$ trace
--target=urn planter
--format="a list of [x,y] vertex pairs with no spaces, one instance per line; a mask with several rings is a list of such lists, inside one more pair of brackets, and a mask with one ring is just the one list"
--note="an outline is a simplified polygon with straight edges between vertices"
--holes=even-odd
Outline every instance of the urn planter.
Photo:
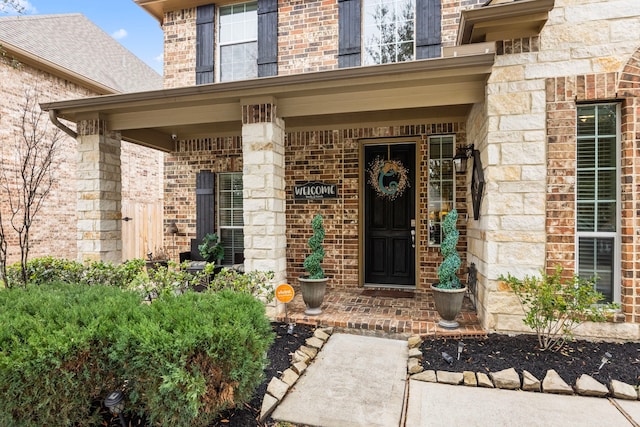
[[321,313],[321,308],[326,290],[326,285],[329,278],[315,279],[311,279],[303,277],[299,277],[299,279],[303,300],[306,306],[305,315],[317,315]]
[[460,312],[462,308],[463,301],[467,288],[465,287],[454,289],[445,289],[437,287],[437,284],[432,284],[431,288],[436,308],[441,319],[438,323],[441,326],[448,329],[454,329],[459,327],[459,323],[455,319]]

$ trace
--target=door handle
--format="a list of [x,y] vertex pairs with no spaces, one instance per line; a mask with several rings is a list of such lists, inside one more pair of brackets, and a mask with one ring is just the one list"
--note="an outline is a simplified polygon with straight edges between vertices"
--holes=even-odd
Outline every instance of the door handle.
[[416,232],[413,228],[410,232],[411,234],[412,248],[415,248],[415,238]]

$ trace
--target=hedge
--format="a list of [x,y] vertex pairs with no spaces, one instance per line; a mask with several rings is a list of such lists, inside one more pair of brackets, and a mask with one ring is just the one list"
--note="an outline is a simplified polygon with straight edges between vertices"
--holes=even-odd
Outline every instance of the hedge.
[[151,304],[141,304],[139,294],[108,286],[87,286],[60,282],[44,286],[0,290],[0,396],[0,425],[23,426],[62,425],[85,426],[98,425],[100,405],[109,392],[121,388],[125,393],[127,410],[145,417],[153,425],[191,426],[208,425],[216,418],[220,410],[248,401],[262,378],[266,352],[274,337],[262,303],[250,295],[226,291],[218,293],[188,293],[180,296],[166,295]]

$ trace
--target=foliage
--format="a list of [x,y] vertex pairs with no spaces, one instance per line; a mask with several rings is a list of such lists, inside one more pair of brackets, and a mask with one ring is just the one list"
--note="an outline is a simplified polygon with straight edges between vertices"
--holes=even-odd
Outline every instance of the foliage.
[[157,248],[156,247],[155,252],[149,252],[147,255],[149,261],[166,261],[170,259],[170,257],[166,249],[164,248]]
[[181,294],[188,290],[192,285],[196,283],[197,277],[187,272],[186,268],[180,268],[172,261],[168,261],[166,265],[156,265],[152,268],[148,268],[146,272],[136,276],[129,287],[139,291],[144,299],[151,301],[161,296]]
[[443,257],[443,261],[438,269],[438,274],[439,282],[438,287],[445,289],[458,289],[463,287],[456,274],[461,265],[461,261],[456,249],[457,241],[458,243],[459,233],[456,228],[456,224],[458,216],[457,210],[453,209],[446,216],[442,224],[444,236],[440,249]]
[[308,240],[308,244],[311,250],[311,254],[308,255],[304,261],[303,265],[305,269],[309,274],[308,279],[323,279],[325,276],[321,264],[326,254],[322,245],[325,235],[325,230],[323,226],[323,220],[322,215],[316,214],[312,221],[312,227],[313,233],[312,237]]
[[209,233],[204,236],[202,243],[198,247],[199,252],[203,259],[208,262],[214,262],[221,261],[224,257],[224,249],[220,242],[216,233]]
[[60,283],[0,290],[0,389],[0,393],[11,399],[0,399],[0,425],[24,426],[39,425],[62,425],[85,426],[99,425],[98,409],[109,392],[120,388],[126,395],[126,410],[143,415],[153,425],[191,426],[210,425],[221,410],[248,401],[260,381],[266,361],[264,355],[273,338],[269,321],[265,316],[263,304],[249,295],[226,290],[219,293],[188,293],[184,295],[163,295],[150,305],[141,304],[137,293],[106,286],[87,286]]
[[[246,273],[242,273],[232,269],[223,268],[220,272],[215,275],[209,286],[209,290],[215,292],[219,292],[225,289],[248,294],[264,299],[268,303],[273,301],[274,297],[273,290],[269,283],[274,277],[274,273],[271,271],[267,272],[253,271]],[[206,264],[204,271],[205,274],[213,274],[213,264]]]
[[0,153],[0,202],[7,207],[5,219],[0,210],[0,278],[8,287],[13,285],[7,279],[7,265],[9,228],[16,234],[20,249],[21,283],[26,285],[28,277],[26,269],[30,248],[31,227],[35,218],[43,206],[54,184],[54,176],[62,134],[58,128],[50,128],[50,123],[45,113],[39,108],[37,88],[26,90],[23,104],[18,107],[20,112],[19,135],[15,139],[14,145],[8,148],[11,153]]
[[587,280],[574,275],[570,278],[563,278],[563,268],[558,265],[553,274],[549,275],[542,271],[540,277],[534,276],[526,276],[521,280],[508,274],[506,278],[501,275],[499,279],[509,284],[517,297],[525,312],[524,323],[536,332],[540,349],[556,351],[562,348],[567,339],[572,339],[574,329],[586,321],[601,322],[606,321],[606,311],[616,308],[616,304],[598,305],[603,299],[603,295],[595,290],[594,280]]

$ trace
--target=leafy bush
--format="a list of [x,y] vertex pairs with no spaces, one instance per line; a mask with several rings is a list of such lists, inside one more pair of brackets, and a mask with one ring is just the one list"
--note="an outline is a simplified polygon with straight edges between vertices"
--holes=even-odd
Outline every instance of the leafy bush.
[[[248,294],[257,297],[262,298],[268,302],[273,301],[274,296],[273,291],[268,282],[274,278],[274,273],[271,271],[267,272],[253,271],[246,273],[242,273],[236,270],[224,268],[212,278],[214,279],[209,283],[209,290],[215,292],[219,292],[226,289]],[[207,275],[213,273],[214,264],[207,264],[202,272]]]
[[24,426],[39,425],[61,425],[90,426],[99,424],[98,406],[111,390],[124,389],[128,410],[144,415],[153,425],[193,426],[210,424],[221,410],[247,401],[260,381],[266,361],[264,356],[273,337],[263,304],[250,295],[232,292],[175,295],[165,294],[149,305],[141,304],[137,293],[106,286],[89,286],[58,283],[46,286],[0,290],[0,395],[12,397],[0,400],[0,425]]
[[203,259],[208,262],[216,262],[224,258],[224,248],[219,240],[217,233],[209,233],[204,236],[202,243],[198,247],[199,252]]
[[553,274],[549,275],[542,271],[541,277],[527,276],[521,280],[509,275],[498,278],[508,283],[517,297],[525,312],[524,323],[536,332],[540,349],[555,351],[561,349],[567,339],[572,339],[575,328],[586,321],[601,322],[606,321],[606,312],[617,307],[615,304],[597,305],[603,298],[602,294],[596,291],[593,280],[587,280],[574,275],[569,279],[563,279],[561,266],[557,266]]

